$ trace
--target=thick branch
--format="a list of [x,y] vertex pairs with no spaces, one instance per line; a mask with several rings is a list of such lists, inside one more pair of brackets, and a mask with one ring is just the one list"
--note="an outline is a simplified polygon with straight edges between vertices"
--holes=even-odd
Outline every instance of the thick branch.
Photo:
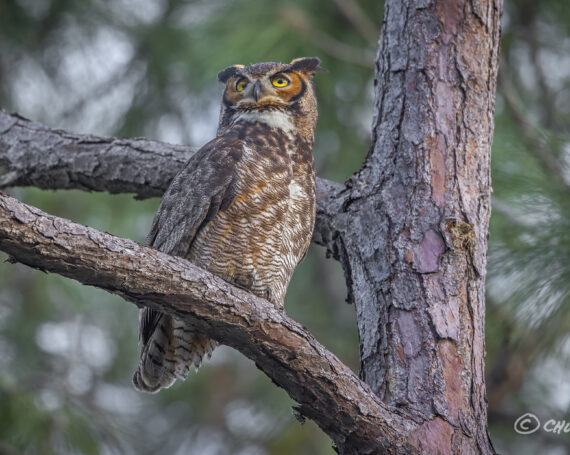
[[146,305],[183,318],[209,336],[242,352],[301,405],[300,412],[315,421],[337,444],[342,453],[382,453],[386,449],[393,453],[415,453],[406,442],[417,425],[412,420],[383,404],[365,384],[347,367],[315,340],[310,333],[268,302],[235,287],[182,259],[170,256],[153,249],[47,214],[0,193],[0,248],[16,260],[30,266],[59,274],[122,296],[140,306]]
[[161,196],[174,176],[194,152],[193,148],[140,139],[128,140],[77,134],[50,128],[24,118],[16,114],[9,114],[0,109],[0,189],[11,186],[33,186],[44,189],[76,189],[92,191],[107,191],[111,193],[134,193],[140,198]]

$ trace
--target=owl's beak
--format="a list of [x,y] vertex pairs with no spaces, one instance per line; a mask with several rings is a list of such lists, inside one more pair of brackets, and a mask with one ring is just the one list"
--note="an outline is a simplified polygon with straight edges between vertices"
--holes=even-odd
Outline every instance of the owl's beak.
[[253,97],[257,103],[261,92],[261,83],[258,79],[253,86],[253,92],[252,90]]

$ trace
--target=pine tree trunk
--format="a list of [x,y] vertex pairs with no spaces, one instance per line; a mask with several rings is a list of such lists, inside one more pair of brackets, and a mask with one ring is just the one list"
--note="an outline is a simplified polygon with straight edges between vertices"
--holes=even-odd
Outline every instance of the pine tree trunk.
[[356,304],[361,356],[361,377],[385,403],[418,414],[424,422],[415,434],[413,444],[427,454],[492,454],[493,450],[488,437],[484,374],[485,271],[490,197],[490,162],[502,0],[453,1],[388,0],[376,63],[375,92],[376,99],[372,148],[362,169],[347,182],[340,213],[332,216],[333,229],[316,237],[342,262],[349,289],[349,299]]

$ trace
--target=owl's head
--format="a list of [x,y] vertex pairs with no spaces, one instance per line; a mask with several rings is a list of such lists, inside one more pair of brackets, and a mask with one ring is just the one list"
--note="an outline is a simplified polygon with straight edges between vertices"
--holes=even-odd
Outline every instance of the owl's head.
[[218,74],[218,79],[226,85],[223,100],[218,131],[219,136],[231,126],[242,121],[264,122],[274,127],[308,133],[312,136],[317,117],[317,104],[312,83],[312,76],[318,71],[324,71],[320,66],[320,61],[317,57],[296,58],[288,64],[271,62],[259,63],[248,66],[234,65],[226,68]]

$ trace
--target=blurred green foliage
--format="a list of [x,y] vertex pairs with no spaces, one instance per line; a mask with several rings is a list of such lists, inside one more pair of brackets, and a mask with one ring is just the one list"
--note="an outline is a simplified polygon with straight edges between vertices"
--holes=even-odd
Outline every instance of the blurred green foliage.
[[[205,1],[154,0],[0,0],[0,106],[51,126],[102,135],[137,136],[199,146],[214,136],[222,88],[215,78],[219,70],[231,64],[289,60],[301,56],[319,55],[328,71],[315,77],[320,112],[315,147],[316,168],[321,176],[341,182],[358,169],[368,149],[373,100],[372,84],[374,55],[383,13],[383,3],[370,0],[322,0],[267,2],[216,0]],[[301,426],[291,414],[292,401],[239,353],[221,347],[199,373],[157,395],[137,394],[129,384],[138,359],[136,308],[105,292],[21,266],[1,263],[0,268],[0,453],[65,454],[333,454],[329,439],[310,421]],[[543,417],[563,419],[570,405],[567,332],[570,327],[570,137],[570,8],[566,0],[506,0],[493,157],[493,206],[489,250],[487,338],[491,434],[499,451],[531,454],[545,448],[555,453],[570,453],[568,437],[521,437],[512,430],[513,419],[528,411]],[[296,272],[286,298],[286,310],[354,370],[358,370],[358,342],[353,308],[345,303],[346,291],[340,265],[324,258],[323,251],[314,247]],[[62,191],[50,192],[27,188],[10,191],[17,197],[44,210],[123,237],[143,241],[159,200],[135,201],[131,196]]]

